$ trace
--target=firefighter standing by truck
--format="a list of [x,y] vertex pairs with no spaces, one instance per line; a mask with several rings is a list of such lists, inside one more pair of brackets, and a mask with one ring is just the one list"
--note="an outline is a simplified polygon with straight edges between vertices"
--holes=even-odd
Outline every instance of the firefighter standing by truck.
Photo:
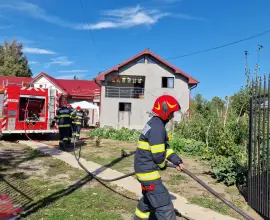
[[55,123],[56,122],[57,122],[59,131],[59,148],[64,151],[69,143],[70,137],[70,128],[72,123],[72,119],[73,115],[72,114],[72,110],[69,108],[67,108],[67,105],[62,105],[62,107],[58,109],[57,110],[56,115],[51,125],[51,127],[53,127]]
[[[72,118],[73,120],[71,122],[70,126],[69,137],[68,144],[72,143],[71,142],[72,136],[74,132],[75,128],[75,125],[74,118]],[[71,104],[69,104],[68,103],[67,108],[71,110],[72,114],[71,112],[72,116],[75,111]]]
[[82,123],[84,118],[84,114],[80,107],[81,106],[77,106],[76,109],[77,110],[73,112],[74,124],[75,124],[74,133],[73,133],[75,137],[76,140],[78,140],[80,136],[80,134]]
[[144,219],[148,219],[154,216],[159,220],[176,220],[176,216],[173,204],[169,193],[167,189],[163,184],[158,170],[166,169],[166,159],[176,165],[179,172],[184,167],[182,159],[172,150],[167,142],[169,141],[165,126],[174,116],[174,112],[181,110],[179,103],[174,97],[167,95],[162,95],[155,102],[152,110],[153,116],[146,124],[140,136],[139,141],[134,160],[134,167],[138,181],[141,183],[143,197],[140,199],[135,212],[134,220]]

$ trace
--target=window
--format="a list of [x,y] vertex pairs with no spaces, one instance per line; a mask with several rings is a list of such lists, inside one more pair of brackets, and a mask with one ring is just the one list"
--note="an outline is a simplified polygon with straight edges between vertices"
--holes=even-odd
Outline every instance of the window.
[[148,57],[148,64],[157,64],[152,58]]
[[162,77],[162,88],[174,88],[174,77]]
[[144,57],[140,59],[135,63],[145,63],[145,58]]
[[127,112],[131,112],[131,103],[124,103],[120,102],[119,105],[119,111],[124,112],[122,111]]

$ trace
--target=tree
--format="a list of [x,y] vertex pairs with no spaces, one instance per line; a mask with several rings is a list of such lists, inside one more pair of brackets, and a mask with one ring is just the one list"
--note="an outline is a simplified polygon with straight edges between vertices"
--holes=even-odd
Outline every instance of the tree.
[[245,114],[249,114],[249,106],[250,96],[250,92],[249,88],[241,88],[239,91],[232,96],[232,100],[231,105],[237,115],[241,116]]
[[28,64],[28,60],[26,56],[24,56],[22,51],[23,47],[23,43],[18,43],[15,39],[11,44],[7,41],[4,42],[4,45],[0,45],[0,75],[5,76],[15,76],[26,77],[30,77],[32,76],[32,72]]

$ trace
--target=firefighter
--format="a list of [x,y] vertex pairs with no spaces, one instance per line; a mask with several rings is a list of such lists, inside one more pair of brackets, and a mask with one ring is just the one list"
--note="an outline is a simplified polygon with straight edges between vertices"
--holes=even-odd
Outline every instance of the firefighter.
[[134,167],[138,181],[141,183],[143,197],[140,199],[135,212],[134,220],[145,219],[150,219],[148,218],[154,216],[159,220],[176,220],[176,216],[173,204],[169,193],[167,189],[163,184],[158,169],[162,170],[166,169],[167,160],[171,162],[177,166],[176,170],[180,171],[184,168],[182,159],[171,149],[168,143],[169,140],[165,126],[174,116],[174,112],[178,111],[181,109],[179,104],[174,97],[167,95],[163,95],[156,99],[152,110],[153,116],[146,124],[139,138],[139,141],[134,160]]
[[[71,143],[72,136],[74,132],[75,128],[74,120],[72,120],[70,126],[69,137],[68,141],[68,145],[72,144]],[[72,114],[72,116],[74,111],[75,111],[71,104],[69,104],[68,103],[67,108],[71,110]]]
[[62,105],[62,107],[57,110],[56,115],[52,123],[51,127],[53,127],[55,123],[56,122],[57,122],[59,131],[59,147],[61,150],[65,150],[69,141],[70,129],[71,124],[72,120],[72,113],[71,109],[67,108],[67,105]]
[[83,112],[80,107],[79,105],[78,107],[77,105],[76,110],[73,114],[75,126],[74,133],[75,138],[78,140],[80,136],[80,133],[83,120],[84,116]]

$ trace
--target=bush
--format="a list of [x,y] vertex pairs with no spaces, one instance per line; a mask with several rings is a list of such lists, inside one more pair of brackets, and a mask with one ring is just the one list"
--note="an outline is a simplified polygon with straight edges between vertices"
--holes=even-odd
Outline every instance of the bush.
[[97,137],[107,139],[118,140],[133,141],[137,141],[139,137],[140,133],[139,131],[134,129],[130,130],[126,128],[123,127],[122,129],[118,130],[117,130],[113,128],[100,128],[94,129],[89,132],[89,137],[94,138],[92,137]]
[[[203,100],[201,96],[195,97],[195,101],[192,102],[193,106],[191,118],[184,118],[176,127],[176,136],[180,138],[193,139],[205,143],[206,147],[205,154],[194,152],[193,154],[203,157],[209,160],[214,174],[219,181],[224,181],[225,184],[230,185],[234,184],[237,182],[242,184],[246,183],[247,165],[247,156],[248,130],[248,117],[246,109],[244,115],[241,111],[241,108],[247,106],[248,99],[243,99],[235,95],[231,99],[226,98],[227,106],[226,108],[221,99],[215,97],[210,101]],[[241,90],[239,94],[242,96],[245,91]],[[195,142],[191,144],[197,149]],[[239,99],[242,102],[238,105]],[[201,152],[201,149],[195,150]]]
[[[246,134],[244,134],[243,130],[247,130],[247,124],[244,120],[237,123],[233,120],[228,120],[228,125],[223,127],[223,124],[219,119],[214,117],[211,119],[216,126],[205,126],[209,121],[199,116],[197,116],[188,121],[182,121],[177,127],[172,139],[169,142],[170,146],[178,153],[193,156],[197,156],[203,159],[207,159],[211,165],[212,171],[218,181],[222,181],[227,185],[232,185],[236,183],[242,184],[246,183],[247,165],[246,145],[236,145],[239,143],[246,141]],[[93,138],[94,137],[117,140],[128,141],[138,141],[141,131],[133,129],[131,130],[123,127],[122,129],[118,130],[111,128],[98,128],[90,131],[89,136]],[[200,124],[196,123],[196,119],[200,119]],[[204,138],[208,138],[208,146],[207,144]],[[208,129],[210,134],[206,134]],[[191,139],[196,137],[198,140]],[[186,138],[190,136],[193,138]]]
[[247,180],[247,175],[248,171],[247,166],[247,162],[246,157],[243,157],[243,155],[237,155],[229,157],[221,156],[220,155],[212,157],[211,161],[210,159],[210,163],[212,170],[213,174],[214,174],[218,181],[224,181],[225,184],[229,186],[237,183],[241,185],[246,184]]
[[187,139],[175,136],[169,143],[170,145],[177,153],[193,156],[202,156],[206,155],[208,150],[205,143],[191,139]]

